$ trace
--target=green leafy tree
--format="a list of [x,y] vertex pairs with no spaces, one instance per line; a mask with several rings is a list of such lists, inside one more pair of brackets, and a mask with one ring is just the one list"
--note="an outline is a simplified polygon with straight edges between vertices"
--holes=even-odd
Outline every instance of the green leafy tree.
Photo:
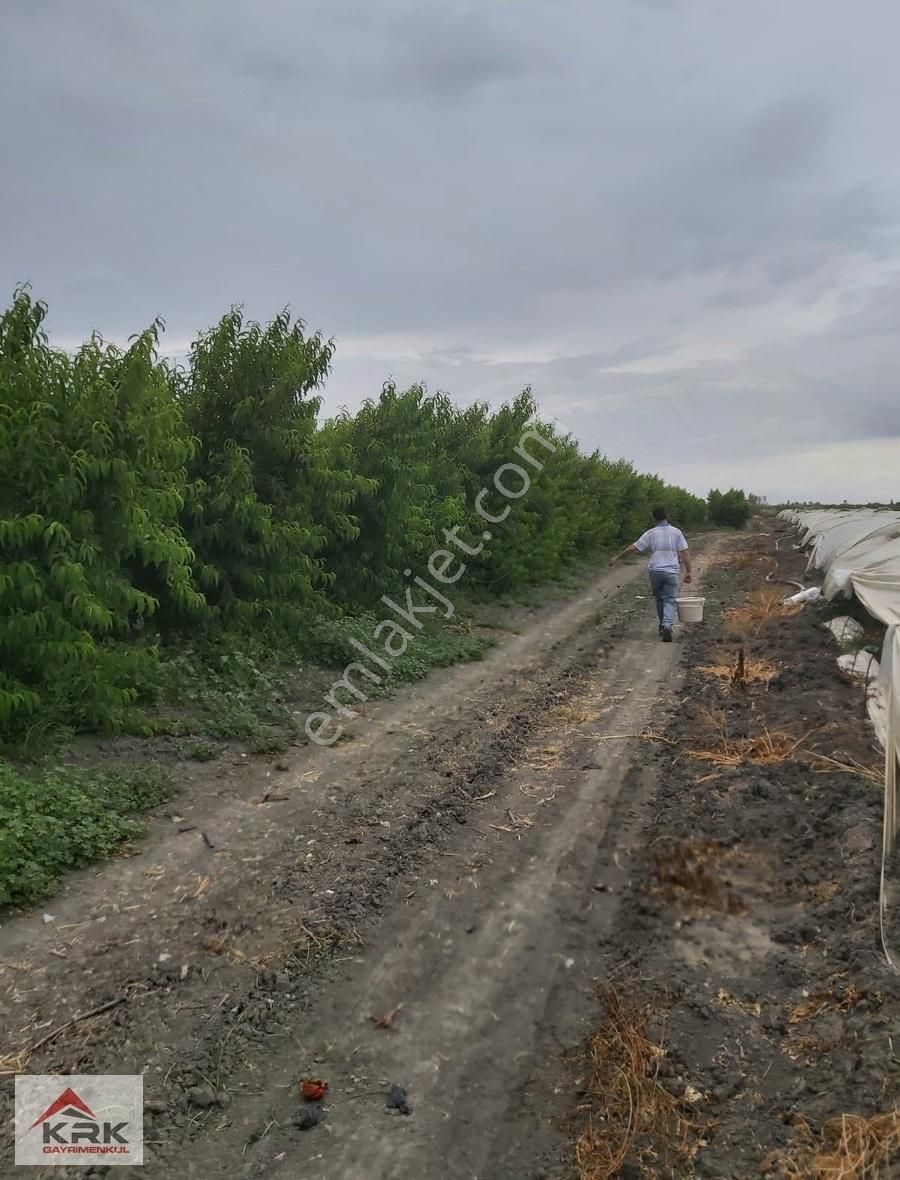
[[186,467],[193,449],[170,389],[168,368],[157,358],[158,323],[139,335],[122,351],[94,336],[72,356],[50,347],[42,327],[47,308],[21,289],[0,321],[0,536],[4,561],[0,570],[0,732],[9,732],[32,715],[51,707],[77,726],[120,727],[126,720],[140,681],[153,659],[153,646],[134,644],[134,632],[162,608],[168,618],[201,615],[206,606],[192,579],[193,554],[178,522],[186,494]]
[[708,497],[708,515],[712,524],[739,529],[744,527],[752,514],[753,508],[744,491],[733,488],[727,492],[723,493],[716,489],[711,490]]
[[[76,726],[118,729],[132,718],[141,692],[154,692],[157,647],[195,633],[272,645],[320,636],[323,617],[368,611],[384,592],[399,593],[408,569],[426,575],[429,559],[453,529],[475,552],[466,555],[466,584],[488,595],[558,578],[569,562],[599,554],[643,532],[654,504],[665,503],[674,522],[691,529],[704,521],[707,504],[624,461],[582,452],[575,439],[540,419],[530,388],[495,410],[481,402],[463,408],[417,384],[402,392],[390,383],[355,413],[320,422],[320,391],[329,371],[334,346],[285,311],[264,325],[248,320],[235,308],[196,340],[185,368],[168,366],[158,355],[159,321],[118,350],[95,335],[72,356],[50,346],[42,327],[47,308],[22,290],[0,320],[0,735],[8,740],[45,716]],[[709,517],[743,524],[750,509],[742,492],[710,493]]]
[[344,601],[370,602],[402,581],[404,569],[422,565],[441,543],[442,531],[465,520],[464,485],[460,468],[454,460],[451,438],[456,412],[446,395],[429,396],[421,385],[402,392],[388,382],[377,400],[367,400],[355,415],[345,414],[329,425],[357,476],[352,506],[355,528],[335,536],[328,550],[327,563],[334,574],[335,590]]
[[185,526],[196,554],[197,580],[224,625],[238,622],[289,630],[306,623],[315,611],[325,609],[323,590],[331,580],[320,558],[331,537],[351,538],[358,528],[347,510],[359,489],[352,470],[330,465],[340,458],[331,435],[323,438],[316,427],[320,400],[316,392],[328,373],[334,347],[317,333],[307,336],[303,323],[285,311],[266,325],[244,321],[241,311],[235,308],[192,346],[189,369],[179,382],[179,396],[189,428],[198,441],[189,468],[193,490],[186,507]]

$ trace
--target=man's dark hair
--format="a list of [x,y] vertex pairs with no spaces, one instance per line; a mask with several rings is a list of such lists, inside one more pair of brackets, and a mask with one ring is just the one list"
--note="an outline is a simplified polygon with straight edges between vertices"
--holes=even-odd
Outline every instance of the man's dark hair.
[[653,518],[658,522],[661,522],[667,520],[667,513],[665,508],[661,506],[658,506],[653,509],[652,514]]

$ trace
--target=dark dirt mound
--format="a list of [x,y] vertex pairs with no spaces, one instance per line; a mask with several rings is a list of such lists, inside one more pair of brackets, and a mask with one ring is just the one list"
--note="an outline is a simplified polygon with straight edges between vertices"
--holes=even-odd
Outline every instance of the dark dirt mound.
[[[877,932],[882,800],[878,783],[851,768],[879,766],[882,757],[866,719],[863,692],[838,671],[835,645],[821,625],[826,608],[728,615],[752,591],[766,590],[763,576],[777,565],[778,577],[802,579],[804,564],[789,545],[757,536],[738,569],[725,563],[705,580],[709,621],[686,640],[686,679],[665,731],[679,746],[658,745],[648,756],[658,767],[659,786],[633,891],[621,910],[616,932],[604,948],[604,977],[622,993],[638,994],[656,1015],[665,1049],[658,1072],[676,1078],[685,1116],[706,1129],[681,1154],[637,1136],[627,1161],[617,1173],[582,1168],[584,1178],[611,1175],[709,1176],[721,1180],[747,1180],[753,1176],[848,1177],[900,1176],[900,1155],[887,1156],[900,1142],[900,980],[885,962]],[[777,666],[773,679],[744,684],[700,671],[742,651],[745,658]],[[595,1125],[608,1112],[603,1094],[596,1091],[587,1105]],[[813,1169],[811,1144],[817,1144],[823,1161]],[[860,1116],[859,1122],[829,1123],[844,1114]],[[724,755],[730,750],[742,753],[733,763]]]

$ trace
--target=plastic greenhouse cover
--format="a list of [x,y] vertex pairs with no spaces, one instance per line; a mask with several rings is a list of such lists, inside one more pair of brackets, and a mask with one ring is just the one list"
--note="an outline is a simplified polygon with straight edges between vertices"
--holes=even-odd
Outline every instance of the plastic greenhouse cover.
[[811,564],[825,573],[824,594],[828,599],[843,591],[853,591],[871,614],[887,625],[900,624],[900,512],[874,509],[807,511],[787,510],[781,515],[797,524],[803,531],[804,542],[813,544]]
[[882,529],[900,521],[900,513],[885,514],[885,519],[881,520],[868,513],[864,516],[857,516],[835,524],[818,535],[813,552],[812,563],[818,568],[830,566],[838,556],[850,549],[865,544],[869,537]]
[[823,593],[828,600],[840,593],[855,593],[871,615],[886,624],[887,630],[882,653],[880,683],[885,705],[883,716],[879,711],[873,717],[885,747],[884,833],[880,893],[880,920],[882,944],[891,967],[900,969],[890,950],[887,871],[898,837],[898,769],[900,765],[900,522],[900,515],[896,511],[872,509],[809,511],[786,510],[780,514],[803,530],[803,543],[813,545],[810,565],[825,571]]
[[887,565],[896,557],[898,541],[900,537],[900,522],[893,524],[884,525],[855,544],[841,551],[832,563],[827,573],[823,590],[827,598],[833,598],[838,592],[847,590],[850,586],[850,576],[856,570],[866,569],[870,573]]

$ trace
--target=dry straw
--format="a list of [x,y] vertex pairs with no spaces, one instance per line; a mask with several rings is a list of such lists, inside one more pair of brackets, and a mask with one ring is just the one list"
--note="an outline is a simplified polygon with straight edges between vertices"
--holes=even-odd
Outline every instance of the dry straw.
[[755,634],[771,621],[792,617],[804,609],[802,604],[786,604],[778,591],[764,589],[751,594],[746,603],[739,607],[732,608],[723,614],[723,620],[727,628],[734,632]]
[[792,1007],[789,1013],[789,1024],[795,1025],[815,1018],[825,1012],[834,1012],[847,1013],[867,998],[865,993],[852,984],[848,984],[837,994],[826,992],[817,993]]
[[714,663],[699,667],[698,671],[706,676],[719,680],[726,691],[738,687],[743,687],[756,683],[763,683],[767,686],[779,673],[779,667],[770,661],[747,656],[742,647],[731,660],[726,653],[720,653]]
[[798,738],[783,730],[770,730],[764,724],[760,733],[751,737],[732,738],[728,736],[725,716],[705,710],[711,726],[716,731],[717,740],[707,746],[693,746],[686,749],[689,756],[724,768],[740,766],[744,764],[763,765],[773,765],[790,759],[814,731],[812,730]]
[[888,1112],[869,1116],[845,1114],[827,1121],[818,1137],[813,1134],[807,1122],[801,1121],[798,1125],[801,1134],[807,1141],[787,1153],[773,1153],[767,1174],[780,1176],[784,1180],[887,1180],[897,1174],[893,1167],[900,1153],[900,1106]]
[[665,1056],[664,1049],[647,1035],[648,1008],[623,1000],[614,989],[605,989],[602,994],[607,1008],[604,1026],[591,1040],[591,1077],[588,1089],[590,1122],[578,1139],[576,1152],[579,1180],[610,1180],[618,1175],[626,1161],[690,1161],[701,1143],[703,1130],[690,1116],[688,1100],[675,1098],[660,1084],[659,1067]]
[[828,773],[835,769],[843,771],[863,778],[876,784],[880,787],[884,779],[884,769],[880,766],[867,766],[851,757],[841,760],[822,754],[811,752],[807,756],[826,764],[819,768],[819,773]]

